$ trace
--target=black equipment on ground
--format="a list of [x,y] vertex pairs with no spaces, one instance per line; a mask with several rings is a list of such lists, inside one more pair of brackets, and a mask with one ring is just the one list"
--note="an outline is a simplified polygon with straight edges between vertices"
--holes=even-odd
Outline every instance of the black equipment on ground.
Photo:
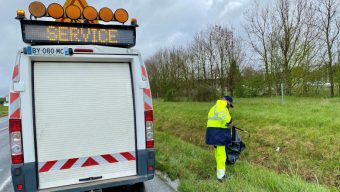
[[239,157],[241,153],[245,148],[246,147],[244,143],[242,141],[240,137],[237,132],[237,130],[239,130],[248,133],[248,132],[242,129],[235,127],[233,127],[231,131],[232,131],[232,141],[231,143],[226,145],[226,149],[227,157],[226,163],[227,165],[231,165],[234,164]]

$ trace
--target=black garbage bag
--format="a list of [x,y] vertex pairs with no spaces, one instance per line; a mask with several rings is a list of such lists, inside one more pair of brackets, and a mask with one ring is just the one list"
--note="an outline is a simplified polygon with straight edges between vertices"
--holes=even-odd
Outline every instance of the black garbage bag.
[[242,142],[241,138],[238,134],[236,128],[232,128],[232,142],[226,145],[226,149],[227,157],[226,163],[227,165],[231,165],[234,164],[239,157],[241,153],[245,148],[246,147],[244,143]]

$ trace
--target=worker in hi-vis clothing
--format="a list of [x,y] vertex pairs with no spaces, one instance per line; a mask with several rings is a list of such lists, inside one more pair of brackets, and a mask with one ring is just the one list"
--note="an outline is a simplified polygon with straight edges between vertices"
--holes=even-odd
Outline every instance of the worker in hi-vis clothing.
[[224,96],[222,100],[217,100],[216,104],[211,108],[208,114],[207,128],[206,133],[206,144],[214,146],[214,150],[217,167],[216,172],[218,180],[222,182],[225,177],[226,159],[227,158],[225,146],[231,142],[231,129],[233,126],[232,119],[229,111],[229,107],[233,107],[233,101],[232,97],[228,96]]

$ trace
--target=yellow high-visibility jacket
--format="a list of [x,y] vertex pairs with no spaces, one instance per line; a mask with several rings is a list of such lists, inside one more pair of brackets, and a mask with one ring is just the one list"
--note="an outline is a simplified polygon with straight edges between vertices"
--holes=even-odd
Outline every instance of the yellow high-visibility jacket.
[[227,101],[223,100],[217,100],[216,104],[211,108],[208,114],[208,118],[207,127],[223,128],[227,128],[228,127],[227,124],[230,123],[231,119],[231,115],[230,115],[229,111],[226,106],[227,106]]
[[211,145],[221,145],[223,146],[230,142],[231,142],[231,131],[228,127],[228,124],[232,122],[232,120],[231,116],[227,107],[227,101],[223,100],[217,100],[216,104],[211,108],[208,114],[207,128],[206,133],[206,144]]

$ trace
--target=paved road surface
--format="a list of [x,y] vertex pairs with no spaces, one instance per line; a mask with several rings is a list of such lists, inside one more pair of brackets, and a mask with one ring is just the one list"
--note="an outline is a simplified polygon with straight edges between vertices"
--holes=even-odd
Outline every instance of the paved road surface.
[[150,181],[147,181],[145,184],[147,192],[173,192],[175,191],[171,188],[163,181],[156,175],[154,179]]
[[8,121],[7,118],[0,118],[0,192],[10,192],[14,190],[11,187],[10,166],[10,160],[9,143],[8,128],[7,130],[8,125]]
[[[13,192],[13,191],[10,174],[10,161],[9,142],[8,131],[7,126],[8,128],[8,122],[7,118],[0,118],[0,192]],[[173,192],[173,191],[169,186],[156,176],[154,180],[146,182],[145,185],[148,192]]]

